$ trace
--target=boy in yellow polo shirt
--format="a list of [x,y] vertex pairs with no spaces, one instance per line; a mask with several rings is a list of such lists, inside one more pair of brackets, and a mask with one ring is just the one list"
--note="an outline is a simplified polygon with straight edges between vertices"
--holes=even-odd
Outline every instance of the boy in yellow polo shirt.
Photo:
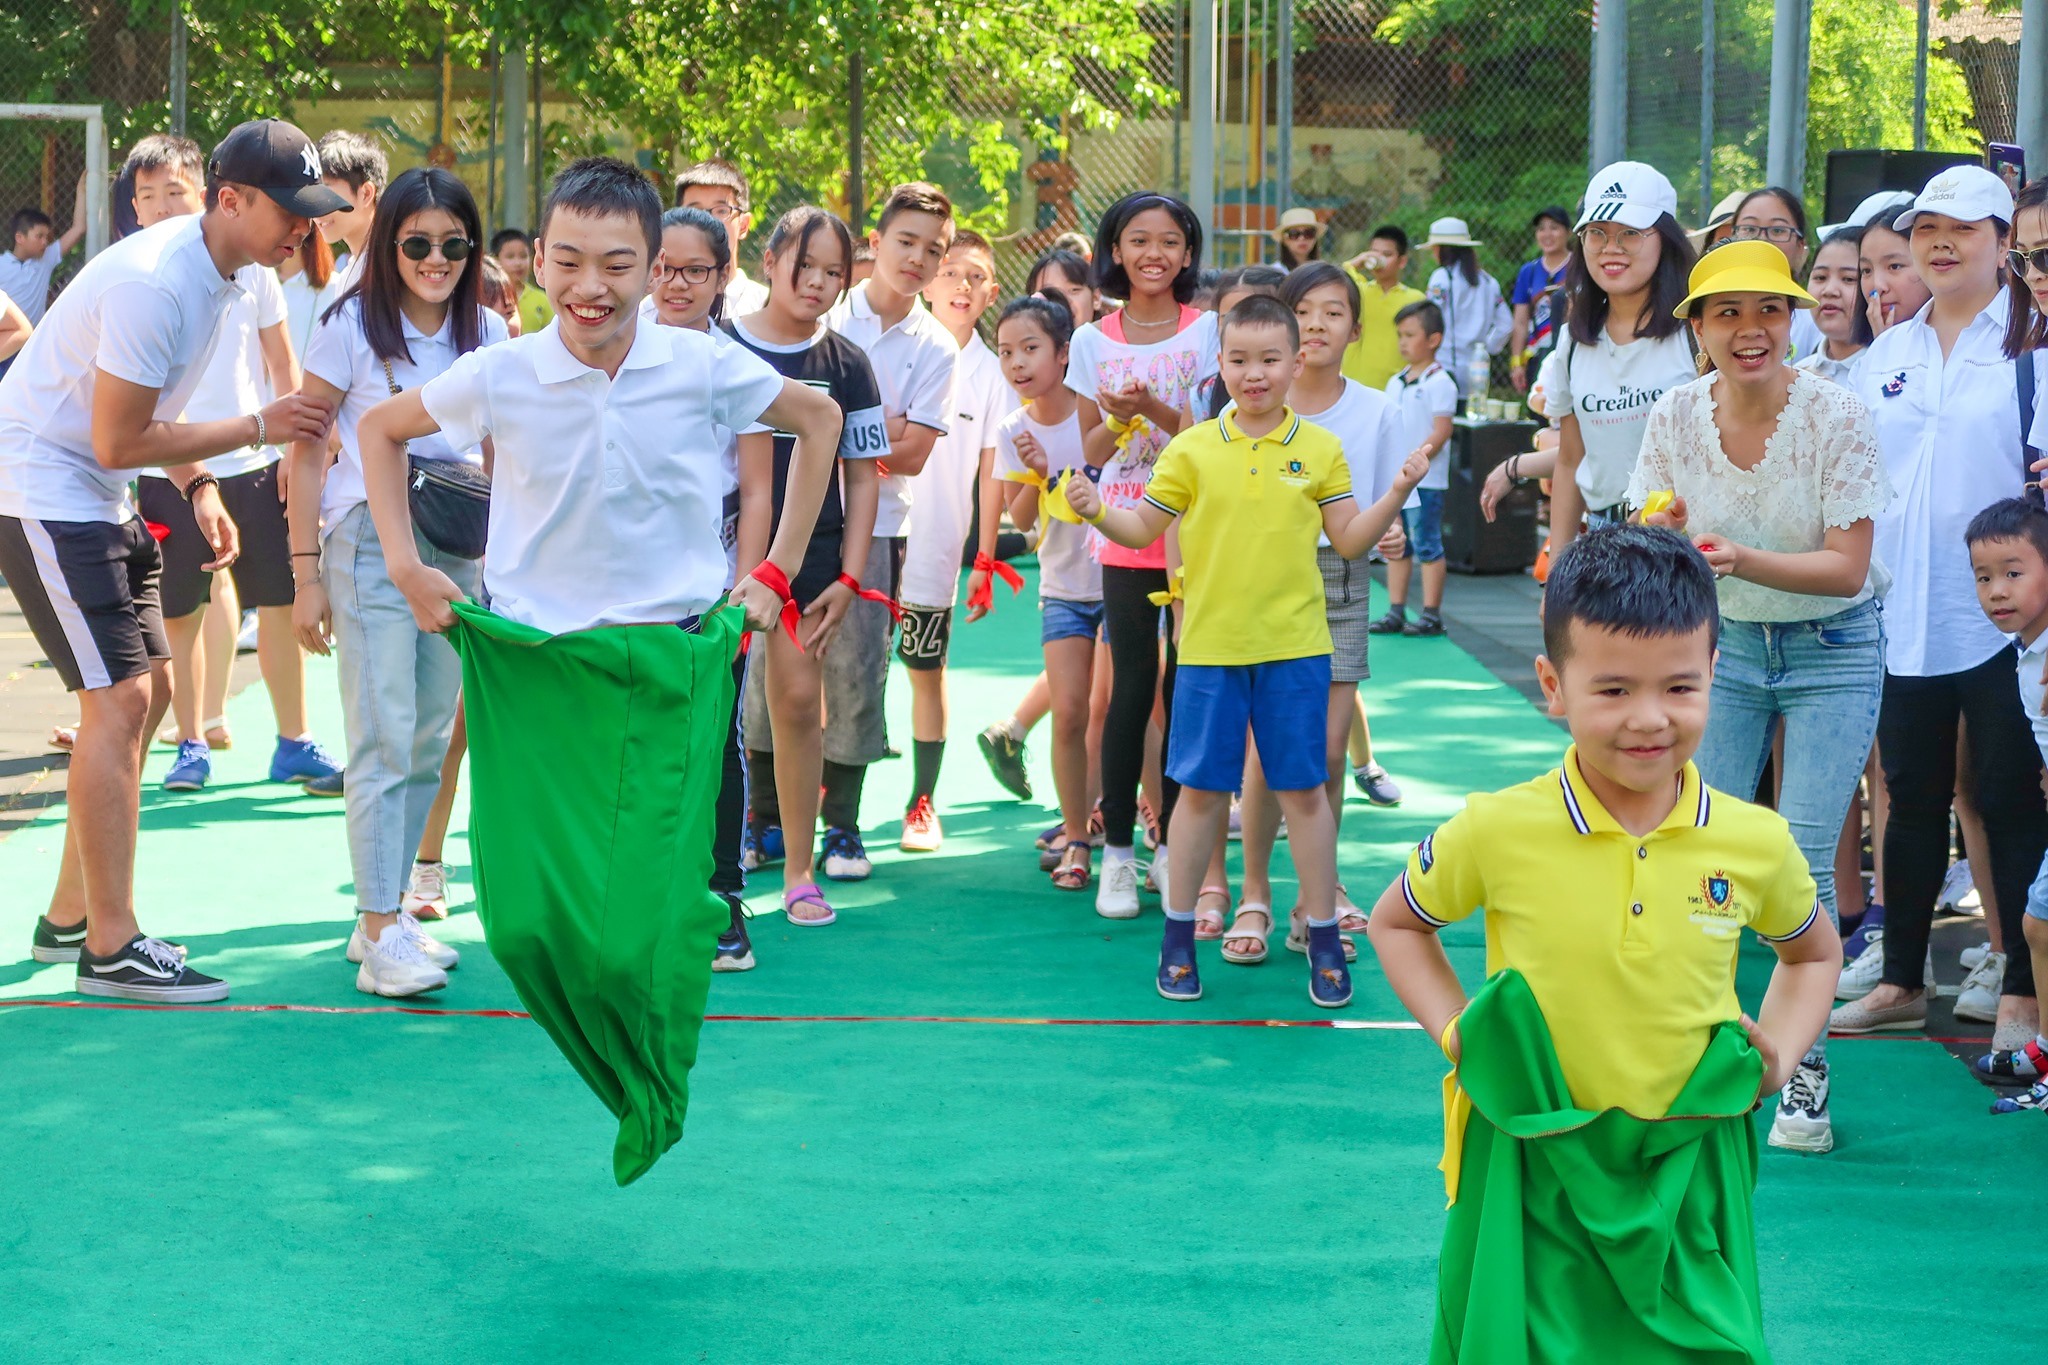
[[[1574,740],[1560,767],[1515,788],[1470,797],[1465,809],[1422,842],[1374,910],[1369,932],[1390,985],[1456,1064],[1446,1092],[1447,1223],[1432,1362],[1563,1360],[1764,1360],[1751,1208],[1758,1143],[1749,1116],[1760,1096],[1774,1095],[1825,1026],[1842,953],[1803,859],[1780,816],[1705,787],[1690,760],[1706,724],[1718,626],[1713,570],[1685,539],[1663,529],[1628,525],[1583,536],[1555,561],[1544,595],[1545,653],[1536,666],[1552,715],[1566,720]],[[1443,926],[1484,910],[1489,982],[1469,1003],[1436,935]],[[1741,1013],[1733,983],[1742,928],[1770,942],[1780,960],[1756,1020]]]
[[[1169,838],[1166,921],[1156,987],[1167,1000],[1190,1001],[1201,998],[1193,938],[1196,894],[1213,852],[1224,837],[1230,799],[1243,774],[1249,726],[1268,780],[1284,811],[1310,934],[1310,998],[1321,1007],[1348,1005],[1352,992],[1335,910],[1335,830],[1324,788],[1327,776],[1325,727],[1332,649],[1316,552],[1319,532],[1347,559],[1364,555],[1383,535],[1427,467],[1427,456],[1413,452],[1389,492],[1368,509],[1356,505],[1341,441],[1292,413],[1285,398],[1301,367],[1298,325],[1291,309],[1272,297],[1252,296],[1235,306],[1219,325],[1220,375],[1235,407],[1174,437],[1154,466],[1143,503],[1129,509],[1107,509],[1089,480],[1069,479],[1067,501],[1110,540],[1136,549],[1152,543],[1178,518],[1185,597],[1167,774],[1183,785]],[[1272,930],[1269,916],[1261,933],[1229,936],[1262,939]]]

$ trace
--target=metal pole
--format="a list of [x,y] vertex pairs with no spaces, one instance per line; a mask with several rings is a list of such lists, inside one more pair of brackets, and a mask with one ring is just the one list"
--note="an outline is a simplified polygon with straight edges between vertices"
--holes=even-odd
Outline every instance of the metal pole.
[[187,122],[187,96],[188,78],[186,17],[182,0],[173,4],[170,42],[169,73],[170,124],[172,133],[182,136],[186,134]]
[[487,181],[484,212],[497,217],[492,231],[504,225],[498,193],[498,173],[501,150],[499,109],[501,72],[499,43],[494,34],[490,44],[489,71],[490,90],[487,119],[488,152],[486,161]]
[[1927,144],[1927,102],[1930,35],[1930,0],[1917,0],[1916,41],[1914,67],[1913,146],[1916,151],[1925,151]]
[[542,187],[544,178],[545,124],[543,78],[539,56],[539,50],[535,48],[535,54],[528,64],[532,109],[528,139],[531,155],[531,174],[527,221],[538,228],[539,224]]
[[86,171],[88,190],[86,205],[87,222],[86,249],[88,258],[95,256],[109,244],[108,150],[104,119],[99,107],[93,106],[86,119]]
[[[1181,0],[1176,0],[1175,13],[1176,28],[1173,53],[1173,88],[1182,102],[1182,109],[1186,110],[1188,87],[1186,83],[1187,5]],[[1174,123],[1172,184],[1176,187],[1184,186],[1188,181],[1185,174],[1182,117],[1177,113]]]
[[1284,206],[1292,196],[1292,178],[1295,77],[1294,26],[1293,0],[1278,0],[1277,127],[1277,157],[1278,197]]
[[1717,0],[1704,0],[1702,8],[1702,44],[1699,159],[1699,221],[1704,224],[1713,209],[1713,170],[1712,161],[1715,139],[1715,111],[1717,46],[1716,15]]
[[2037,179],[2048,173],[2048,0],[2022,0],[2022,32],[2019,71],[2015,139],[2024,147],[2030,174]]
[[507,43],[500,63],[503,163],[504,171],[499,213],[501,226],[531,227],[527,139],[527,61],[524,43],[516,40]]
[[863,155],[864,131],[864,62],[861,52],[857,49],[849,55],[849,166],[847,193],[850,223],[856,236],[863,235],[864,210]]
[[1809,43],[1810,0],[1774,0],[1770,97],[1765,182],[1798,191],[1803,180]]
[[1627,77],[1627,0],[1597,0],[1594,18],[1592,65],[1592,105],[1590,125],[1590,162],[1595,169],[1626,157]]
[[1216,160],[1215,128],[1216,116],[1217,0],[1192,0],[1190,11],[1193,24],[1190,93],[1191,113],[1189,203],[1205,235],[1213,235],[1215,218]]

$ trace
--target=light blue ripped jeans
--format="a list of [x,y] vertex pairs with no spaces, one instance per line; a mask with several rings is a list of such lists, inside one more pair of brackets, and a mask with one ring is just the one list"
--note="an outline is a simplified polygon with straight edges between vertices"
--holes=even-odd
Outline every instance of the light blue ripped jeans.
[[[448,749],[461,686],[461,662],[447,639],[420,630],[401,591],[392,582],[367,504],[357,504],[329,531],[323,544],[322,579],[329,598],[349,759],[345,782],[346,825],[358,913],[390,913],[399,909]],[[445,573],[473,600],[480,595],[482,563],[444,554],[416,534],[422,562]]]
[[1843,823],[1875,737],[1883,682],[1884,633],[1881,603],[1874,598],[1826,618],[1777,624],[1723,619],[1708,724],[1695,760],[1707,785],[1745,799],[1753,799],[1782,718],[1786,741],[1778,809],[1807,860],[1825,913],[1839,925],[1834,872],[1835,855]]

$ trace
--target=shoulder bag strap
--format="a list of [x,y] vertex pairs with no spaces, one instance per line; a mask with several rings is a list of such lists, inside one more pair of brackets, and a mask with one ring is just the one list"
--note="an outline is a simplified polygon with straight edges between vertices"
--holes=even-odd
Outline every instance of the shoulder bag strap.
[[[390,395],[394,397],[398,396],[403,392],[396,382],[392,364],[389,359],[380,357],[380,361],[387,381],[387,385]],[[409,442],[401,442],[401,453],[409,458]]]
[[2037,380],[2033,352],[2024,352],[2014,360],[2020,434],[2026,485],[2035,485],[2037,480],[2032,467],[2042,455],[2030,442],[2037,401]]

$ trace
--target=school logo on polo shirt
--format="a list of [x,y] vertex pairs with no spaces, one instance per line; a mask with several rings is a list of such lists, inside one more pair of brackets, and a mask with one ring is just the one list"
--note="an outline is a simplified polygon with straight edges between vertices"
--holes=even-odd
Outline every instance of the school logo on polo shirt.
[[1881,393],[1888,398],[1894,398],[1901,395],[1906,384],[1907,377],[1905,372],[1901,371],[1897,375],[1882,386]]
[[1292,486],[1304,486],[1307,481],[1307,474],[1303,462],[1298,459],[1291,459],[1284,462],[1279,472],[1282,481]]
[[1417,853],[1420,869],[1425,875],[1432,870],[1434,862],[1433,839],[1433,834],[1426,837],[1418,846]]
[[1744,919],[1731,879],[1725,871],[1716,869],[1699,878],[1699,895],[1689,898],[1692,908],[1690,920],[1709,936],[1716,938],[1732,938],[1738,935]]

